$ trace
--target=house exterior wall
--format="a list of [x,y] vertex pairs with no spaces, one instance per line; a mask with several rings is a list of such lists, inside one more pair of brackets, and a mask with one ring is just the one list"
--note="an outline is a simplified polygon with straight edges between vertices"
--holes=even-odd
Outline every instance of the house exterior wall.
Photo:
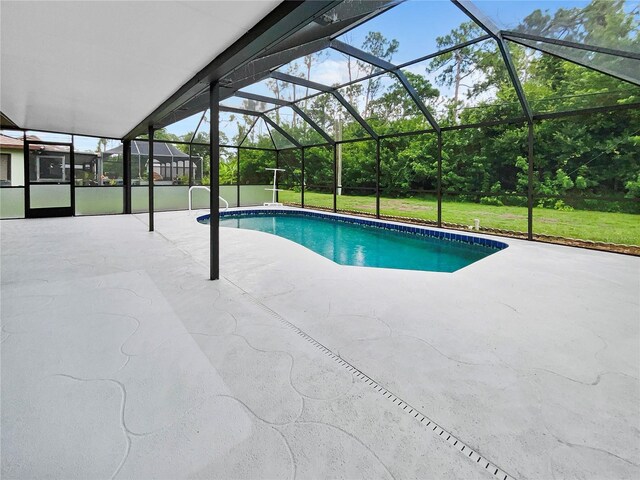
[[22,148],[14,148],[0,147],[0,153],[10,155],[10,166],[11,186],[24,186],[24,154]]

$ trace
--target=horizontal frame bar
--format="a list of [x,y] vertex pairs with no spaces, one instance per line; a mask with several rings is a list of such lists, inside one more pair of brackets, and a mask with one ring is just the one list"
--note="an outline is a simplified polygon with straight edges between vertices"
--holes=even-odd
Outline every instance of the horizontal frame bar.
[[506,30],[501,32],[505,38],[512,37],[552,44],[597,53],[601,53],[609,55],[638,60],[640,60],[640,54],[627,51],[597,46],[589,44],[585,44],[558,39],[529,34],[515,31]]

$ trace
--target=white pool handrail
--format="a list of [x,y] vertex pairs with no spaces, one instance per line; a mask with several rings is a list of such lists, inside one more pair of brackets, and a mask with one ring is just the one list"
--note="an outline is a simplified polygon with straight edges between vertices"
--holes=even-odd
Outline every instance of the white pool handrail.
[[[192,208],[192,191],[195,189],[204,189],[210,192],[210,188],[206,186],[193,186],[189,188],[188,197],[188,204],[189,212],[191,212]],[[219,196],[219,200],[223,200],[222,201],[225,205],[224,211],[225,209],[226,211],[229,207],[228,203],[223,197]]]
[[277,192],[282,190],[277,188],[277,173],[280,171],[285,171],[285,169],[275,168],[265,168],[268,172],[269,170],[273,171],[273,188],[265,188],[266,191],[272,191],[272,202],[266,202],[262,205],[271,207],[276,206],[282,206],[282,203],[276,202]]

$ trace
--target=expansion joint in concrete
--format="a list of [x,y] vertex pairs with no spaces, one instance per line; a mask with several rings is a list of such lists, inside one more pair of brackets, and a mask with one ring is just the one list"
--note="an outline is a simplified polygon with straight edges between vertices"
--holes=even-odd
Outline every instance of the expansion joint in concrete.
[[231,283],[243,292],[248,299],[274,317],[287,327],[346,369],[358,378],[404,411],[442,440],[446,442],[471,461],[475,463],[478,467],[489,471],[492,475],[501,480],[515,480],[515,477],[483,456],[457,437],[443,428],[410,404],[387,389],[356,367],[339,356],[298,327],[258,300],[232,281],[227,279]]

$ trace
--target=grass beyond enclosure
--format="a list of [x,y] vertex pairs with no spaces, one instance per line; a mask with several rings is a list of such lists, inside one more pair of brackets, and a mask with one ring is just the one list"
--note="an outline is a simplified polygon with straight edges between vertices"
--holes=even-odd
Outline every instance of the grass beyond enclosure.
[[[565,211],[543,208],[534,208],[533,220],[535,234],[619,244],[640,246],[640,215],[579,210]],[[474,219],[480,219],[481,227],[526,232],[527,228],[527,207],[495,206],[466,202],[450,201],[444,197],[442,205],[442,222],[466,225],[473,225]],[[381,214],[391,216],[414,218],[430,221],[437,221],[437,204],[435,199],[423,198],[381,198]],[[338,210],[348,210],[375,213],[375,196],[362,196],[340,195],[338,199]],[[333,194],[305,192],[305,206],[333,208]],[[300,203],[300,192],[284,190],[278,193],[280,201],[284,203]]]

